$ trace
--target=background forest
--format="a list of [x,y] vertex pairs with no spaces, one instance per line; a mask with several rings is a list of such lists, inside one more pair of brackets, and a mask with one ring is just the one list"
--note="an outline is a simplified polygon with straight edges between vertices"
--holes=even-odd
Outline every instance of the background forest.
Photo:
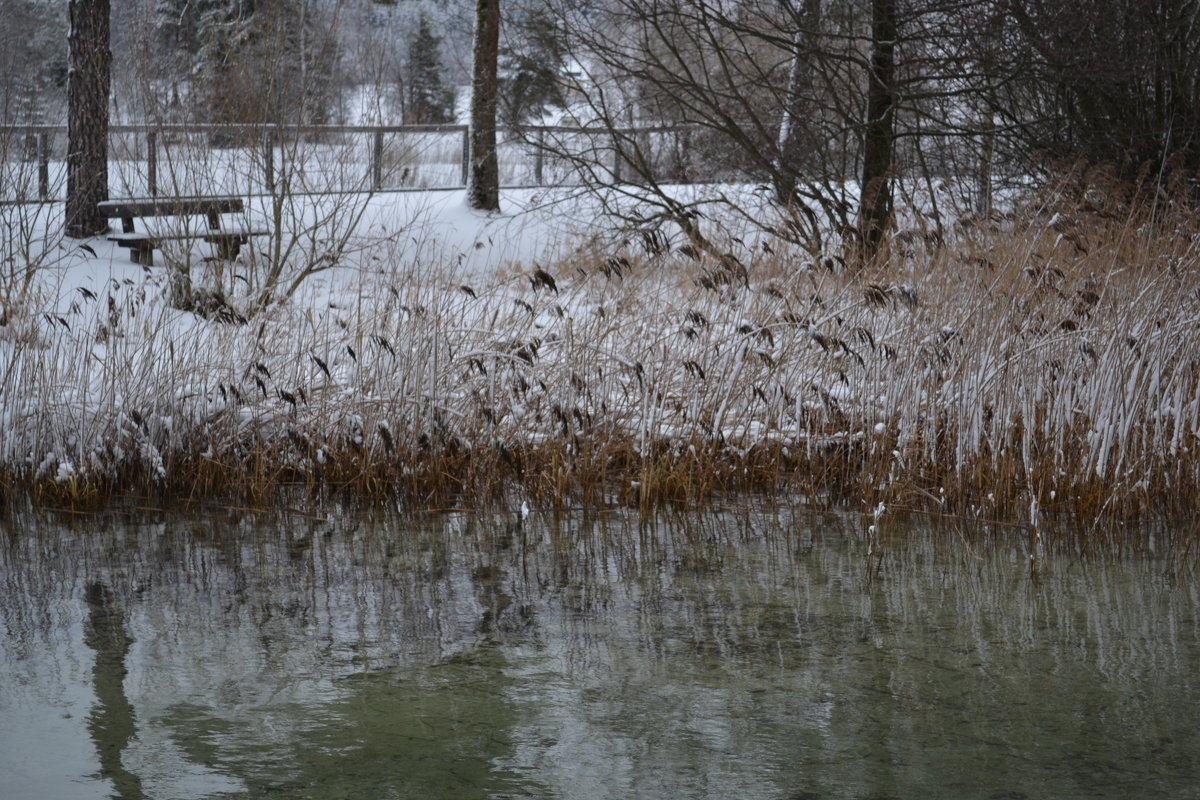
[[[636,140],[621,141],[625,180],[686,179],[767,182],[783,206],[797,205],[796,227],[812,237],[830,216],[844,227],[853,220],[837,208],[830,182],[880,183],[881,197],[862,199],[875,226],[890,212],[892,175],[972,176],[982,205],[995,179],[1043,177],[1074,165],[1101,166],[1120,180],[1194,178],[1200,161],[1196,130],[1200,130],[1200,14],[1195,0],[564,0],[504,0],[500,63],[500,112],[503,123],[577,122],[617,129],[628,125],[687,124],[697,130],[669,175],[647,175],[648,155]],[[112,5],[113,122],[437,123],[464,119],[469,93],[473,3],[468,0],[132,0]],[[67,0],[0,0],[0,116],[6,124],[57,124],[65,115]]]

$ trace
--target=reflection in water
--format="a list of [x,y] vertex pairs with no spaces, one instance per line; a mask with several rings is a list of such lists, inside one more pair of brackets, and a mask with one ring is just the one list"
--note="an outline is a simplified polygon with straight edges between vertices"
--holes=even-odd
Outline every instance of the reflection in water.
[[[524,520],[455,515],[424,522],[354,518],[332,522],[221,518],[100,526],[86,533],[29,521],[0,540],[4,648],[0,656],[0,716],[34,696],[52,700],[70,689],[41,680],[45,665],[65,658],[55,642],[82,639],[94,653],[95,712],[87,727],[100,753],[100,769],[121,797],[454,798],[752,797],[756,798],[1196,796],[1200,695],[1200,590],[1193,559],[1147,535],[1099,548],[1064,538],[1047,549],[1045,576],[1031,578],[1022,538],[982,533],[965,542],[951,533],[897,525],[869,554],[855,518],[741,510],[643,520],[621,513]],[[81,632],[54,610],[87,596]],[[19,760],[20,743],[0,738],[0,777]],[[58,776],[46,775],[43,795],[54,795]]]
[[132,641],[125,627],[124,614],[114,600],[111,590],[99,581],[87,584],[85,599],[89,612],[84,638],[86,645],[94,650],[93,685],[97,703],[88,720],[88,731],[95,745],[100,763],[99,777],[111,780],[118,800],[140,800],[143,796],[141,780],[122,765],[122,753],[135,735],[135,720],[133,707],[125,694],[124,683],[127,673],[125,662]]
[[306,718],[302,728],[292,731],[287,742],[255,741],[240,736],[218,709],[193,705],[176,705],[162,721],[173,737],[195,755],[220,761],[225,771],[242,779],[245,789],[236,796],[259,797],[347,798],[430,797],[478,798],[497,797],[503,787],[516,781],[496,764],[512,754],[507,734],[517,719],[506,697],[508,687],[495,654],[477,653],[451,659],[422,671],[399,674],[387,669],[350,675],[336,682],[337,698],[295,709]]

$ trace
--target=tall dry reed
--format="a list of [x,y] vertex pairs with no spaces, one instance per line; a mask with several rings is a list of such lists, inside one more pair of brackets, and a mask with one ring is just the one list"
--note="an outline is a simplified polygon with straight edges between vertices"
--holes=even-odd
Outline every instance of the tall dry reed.
[[51,502],[99,502],[120,493],[157,500],[210,498],[393,501],[412,506],[497,502],[550,506],[704,499],[735,491],[768,492],[810,503],[929,509],[981,519],[1016,519],[1039,529],[1048,520],[1185,515],[1200,488],[1200,314],[1198,229],[1191,216],[1168,206],[1136,215],[1116,199],[1107,207],[1092,200],[1035,204],[930,237],[917,225],[895,236],[885,265],[859,272],[758,241],[725,261],[646,246],[642,239],[586,250],[552,265],[520,265],[484,280],[424,263],[419,271],[377,268],[400,260],[396,240],[378,242],[347,301],[282,305],[239,325],[234,314],[200,319],[153,302],[156,286],[114,283],[53,313],[29,317],[0,341],[0,493]]

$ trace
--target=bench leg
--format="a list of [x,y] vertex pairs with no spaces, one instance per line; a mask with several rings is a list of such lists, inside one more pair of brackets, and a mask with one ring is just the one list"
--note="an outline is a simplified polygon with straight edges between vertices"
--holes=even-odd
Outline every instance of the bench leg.
[[236,240],[222,240],[218,242],[218,255],[222,260],[231,261],[235,260],[239,254],[240,250],[241,242]]
[[153,248],[148,247],[146,248],[131,248],[131,259],[133,262],[143,266],[153,266]]

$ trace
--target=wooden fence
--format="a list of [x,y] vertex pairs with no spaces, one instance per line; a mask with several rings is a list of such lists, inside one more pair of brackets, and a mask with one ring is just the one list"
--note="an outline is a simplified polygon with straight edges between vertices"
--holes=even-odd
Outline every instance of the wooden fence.
[[[307,169],[336,172],[336,179],[303,187],[311,191],[375,191],[463,187],[467,181],[469,155],[468,126],[462,125],[353,126],[349,125],[262,126],[213,124],[110,125],[110,182],[117,193],[153,196],[208,193],[180,177],[189,171],[212,181],[223,170],[234,177],[213,191],[251,195],[279,191],[283,162],[303,178]],[[678,182],[688,182],[686,163],[690,128],[682,126],[646,126],[617,129],[562,126],[531,126],[500,131],[501,182],[505,187],[577,184],[599,179],[621,183],[631,164],[629,152],[638,152],[638,170],[661,160],[663,172],[678,173]],[[65,184],[67,129],[61,125],[1,125],[0,130],[0,166],[7,174],[0,182],[0,203],[60,200]]]

